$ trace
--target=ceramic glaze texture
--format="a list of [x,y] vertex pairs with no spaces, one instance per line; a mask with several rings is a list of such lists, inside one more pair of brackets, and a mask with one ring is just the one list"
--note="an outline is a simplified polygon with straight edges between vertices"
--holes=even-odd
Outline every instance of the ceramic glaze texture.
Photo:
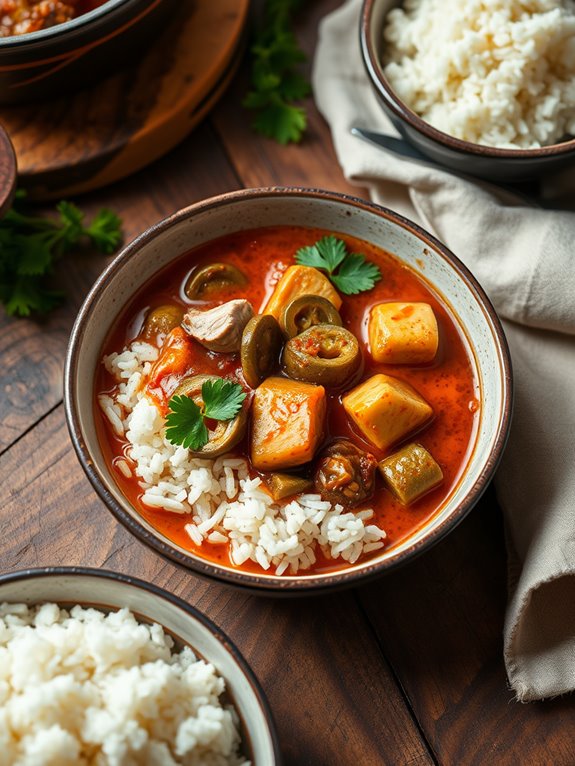
[[78,604],[93,606],[104,611],[127,607],[143,622],[158,623],[183,644],[188,644],[195,652],[214,665],[220,675],[224,676],[227,690],[242,721],[242,732],[246,752],[255,764],[280,765],[280,759],[275,730],[267,702],[254,676],[239,652],[223,632],[198,611],[165,591],[133,578],[107,571],[63,567],[63,568],[31,570],[0,576],[0,602],[35,604],[53,602],[66,606]]
[[[493,181],[510,182],[536,178],[568,166],[575,163],[575,139],[549,146],[533,149],[502,149],[484,146],[457,139],[432,127],[412,111],[394,92],[383,73],[381,61],[384,44],[383,31],[386,16],[391,9],[402,4],[397,0],[364,0],[360,20],[360,38],[361,50],[367,73],[380,104],[394,125],[404,138],[431,159],[457,171]],[[372,128],[369,124],[357,127]]]
[[[446,534],[469,510],[480,497],[499,460],[508,431],[511,407],[511,373],[505,338],[492,306],[465,267],[430,235],[394,213],[366,202],[327,192],[291,189],[269,189],[238,192],[211,199],[183,210],[149,230],[127,247],[96,283],[79,314],[69,345],[65,378],[65,395],[68,423],[77,453],[92,483],[108,507],[137,536],[160,553],[202,575],[253,588],[287,592],[319,589],[337,585],[352,584],[403,562]],[[158,270],[191,249],[229,233],[273,225],[291,225],[320,228],[364,239],[390,252],[421,276],[450,308],[468,343],[471,357],[475,360],[482,404],[476,438],[464,474],[441,509],[415,535],[377,557],[334,573],[291,576],[268,574],[255,575],[209,562],[175,545],[145,522],[121,494],[102,455],[95,429],[93,406],[93,384],[101,357],[102,345],[121,308]]]

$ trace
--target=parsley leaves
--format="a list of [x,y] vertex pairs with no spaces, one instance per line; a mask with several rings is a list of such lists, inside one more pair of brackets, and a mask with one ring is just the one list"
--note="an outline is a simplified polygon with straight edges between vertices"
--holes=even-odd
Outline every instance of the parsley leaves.
[[221,378],[214,380],[208,380],[203,383],[201,391],[202,407],[195,403],[191,397],[185,395],[172,397],[169,402],[169,411],[166,417],[166,437],[170,443],[180,445],[195,451],[201,450],[209,441],[209,433],[204,420],[206,418],[222,421],[232,420],[238,413],[246,396],[240,384]]
[[[119,216],[108,210],[102,209],[88,225],[84,225],[84,214],[74,204],[63,201],[57,205],[58,218],[51,218],[26,215],[14,206],[0,220],[0,301],[9,315],[24,317],[33,313],[45,314],[62,302],[64,295],[61,291],[52,289],[48,282],[55,261],[85,239],[103,253],[110,254],[119,246],[122,236]],[[16,203],[23,197],[19,194]]]
[[347,295],[353,295],[373,288],[376,282],[380,280],[382,275],[378,267],[374,264],[366,260],[364,255],[357,253],[349,253],[345,242],[332,235],[324,237],[313,245],[300,248],[295,255],[295,259],[298,264],[317,268],[326,271],[330,279],[339,291]]
[[201,449],[209,440],[208,430],[205,425],[201,409],[189,396],[172,396],[169,402],[170,410],[166,418],[166,437],[170,443],[197,450]]
[[294,106],[292,102],[305,98],[312,91],[309,82],[298,70],[298,66],[307,59],[300,47],[291,28],[291,19],[293,12],[302,0],[267,0],[264,19],[251,50],[252,57],[251,88],[242,104],[256,113],[253,126],[257,132],[282,144],[299,141],[308,124],[305,110],[301,107]]

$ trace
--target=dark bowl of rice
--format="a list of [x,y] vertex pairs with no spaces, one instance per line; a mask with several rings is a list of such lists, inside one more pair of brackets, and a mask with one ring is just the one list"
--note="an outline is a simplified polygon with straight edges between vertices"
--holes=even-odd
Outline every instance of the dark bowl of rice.
[[[573,137],[575,101],[571,95],[574,63],[568,47],[573,38],[568,29],[575,23],[573,12],[556,2],[556,8],[528,11],[514,16],[512,0],[500,0],[481,11],[469,9],[464,3],[446,10],[439,1],[400,3],[396,0],[364,0],[360,18],[360,43],[363,60],[372,88],[383,110],[401,136],[426,157],[455,171],[499,182],[520,182],[561,170],[575,162],[575,141]],[[509,42],[498,47],[499,34]]]

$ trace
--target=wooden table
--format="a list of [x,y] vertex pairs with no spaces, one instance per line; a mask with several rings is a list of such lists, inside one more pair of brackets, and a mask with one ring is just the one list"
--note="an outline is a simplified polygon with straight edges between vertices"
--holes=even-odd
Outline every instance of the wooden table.
[[[502,631],[506,596],[505,555],[501,515],[492,490],[450,537],[410,565],[363,588],[308,600],[281,601],[251,596],[199,580],[159,558],[120,527],[93,492],[73,452],[65,424],[62,402],[62,371],[69,332],[82,299],[107,260],[97,255],[69,257],[57,276],[71,298],[44,323],[9,319],[0,312],[0,510],[2,525],[1,571],[48,565],[88,565],[129,573],[167,588],[207,613],[236,643],[259,677],[274,711],[286,766],[469,764],[548,766],[575,765],[575,709],[573,696],[527,706],[516,703],[507,685],[502,656]],[[345,182],[335,157],[327,127],[310,102],[310,130],[301,146],[282,147],[254,135],[240,103],[247,84],[244,71],[212,115],[175,151],[136,176],[80,200],[89,213],[106,204],[124,218],[126,241],[176,209],[206,197],[242,187],[273,185],[306,185],[366,195]],[[313,51],[319,19],[339,3],[335,0],[319,0],[306,6],[300,18],[300,33],[308,52]]]

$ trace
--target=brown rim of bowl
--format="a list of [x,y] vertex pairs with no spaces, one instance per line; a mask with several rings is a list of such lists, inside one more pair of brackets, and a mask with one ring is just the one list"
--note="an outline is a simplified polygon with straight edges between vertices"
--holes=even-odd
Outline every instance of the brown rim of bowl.
[[360,20],[360,46],[365,67],[371,81],[386,104],[394,114],[424,136],[463,154],[468,153],[491,158],[504,158],[510,160],[540,159],[569,153],[575,150],[575,138],[556,144],[530,149],[508,149],[479,145],[456,138],[433,127],[414,112],[398,97],[383,75],[378,55],[372,44],[371,26],[374,8],[378,0],[364,0]]
[[[254,672],[235,644],[222,629],[195,607],[168,591],[153,584],[132,576],[110,570],[71,566],[29,568],[0,575],[0,585],[36,578],[40,579],[61,576],[85,576],[117,581],[148,592],[154,596],[169,602],[199,622],[221,643],[237,664],[249,684],[268,727],[275,759],[276,766],[283,764],[277,733],[272,711],[264,691]],[[98,605],[97,598],[90,605]],[[184,642],[194,648],[192,644],[186,640]],[[102,606],[106,606],[104,599]]]
[[7,132],[0,123],[0,218],[5,213],[11,204],[15,194],[17,178],[17,161],[13,145]]
[[28,44],[46,41],[64,35],[69,32],[74,32],[95,20],[105,16],[130,2],[134,2],[134,0],[105,0],[107,1],[89,11],[59,24],[32,32],[0,38],[0,51],[13,48],[23,47]]
[[[64,372],[64,402],[67,423],[73,445],[83,468],[98,495],[115,516],[135,537],[172,562],[201,577],[260,593],[280,595],[306,595],[328,589],[356,585],[393,569],[426,550],[443,538],[463,519],[480,498],[499,463],[507,438],[511,418],[513,394],[511,362],[506,339],[499,318],[484,291],[463,263],[432,235],[402,216],[376,204],[348,195],[316,189],[293,187],[271,187],[256,189],[245,189],[227,193],[188,206],[150,227],[124,248],[96,281],[81,307],[70,337]],[[422,540],[414,543],[389,561],[364,565],[361,570],[345,569],[328,574],[284,577],[262,576],[237,570],[223,570],[206,559],[186,556],[150,532],[138,521],[125,511],[108,489],[104,479],[95,467],[81,430],[78,406],[75,396],[75,381],[84,328],[92,309],[115,275],[141,246],[150,242],[159,233],[197,213],[220,207],[234,201],[283,197],[316,199],[337,203],[376,214],[392,221],[413,234],[425,245],[429,246],[453,268],[475,297],[491,328],[502,368],[503,405],[494,447],[482,471],[466,496],[450,515]]]

